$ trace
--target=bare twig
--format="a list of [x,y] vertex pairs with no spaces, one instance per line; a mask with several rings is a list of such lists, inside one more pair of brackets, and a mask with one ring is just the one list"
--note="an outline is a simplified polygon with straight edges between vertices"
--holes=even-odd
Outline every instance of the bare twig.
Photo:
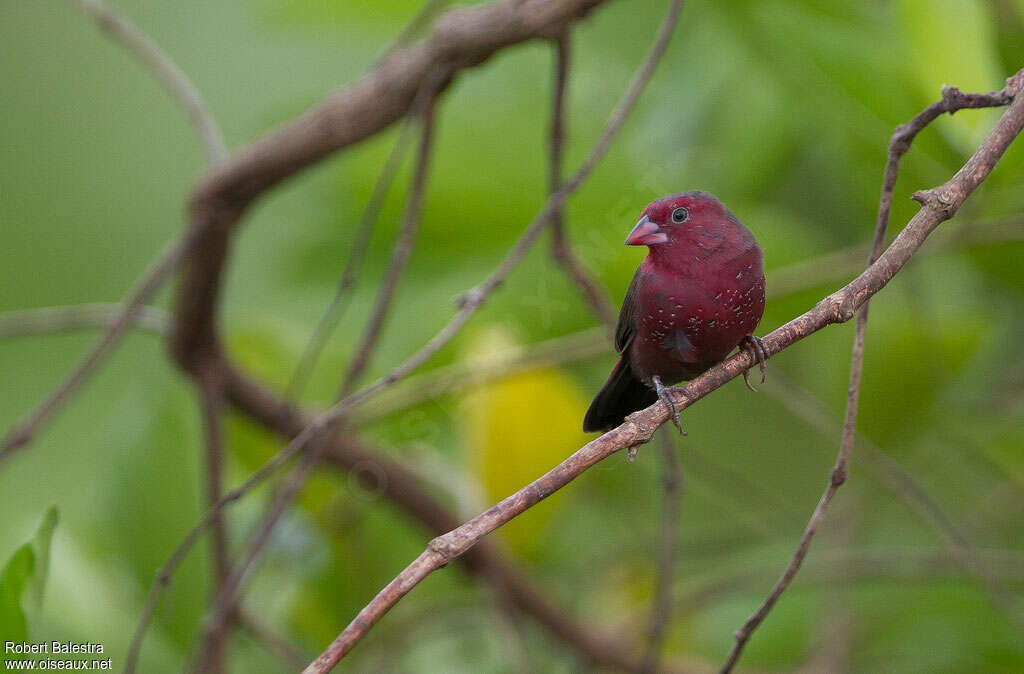
[[[856,423],[869,304],[869,296],[861,303],[856,323],[845,417],[840,448],[826,488],[810,519],[791,562],[759,608],[735,633],[736,641],[721,669],[722,674],[730,673],[751,635],[771,610],[798,571],[813,538],[837,490],[847,479],[849,461],[856,435]],[[932,121],[945,112],[952,113],[964,108],[1003,106],[1014,100],[1014,108],[1020,107],[1018,94],[1024,71],[1008,80],[1003,90],[985,94],[964,94],[954,87],[943,87],[942,100],[931,105],[907,124],[897,128],[890,142],[871,254],[868,261],[869,270],[882,255],[900,159],[909,149],[914,137]],[[954,212],[959,203],[947,202],[947,198],[961,195],[943,192],[971,166],[969,162],[954,178],[939,190],[915,193],[915,198],[927,208],[950,209]],[[990,169],[1001,154],[1001,149],[989,163],[982,163]],[[984,146],[970,160],[978,158]],[[963,176],[968,183],[975,176]],[[1010,116],[1005,114],[1000,123]],[[985,144],[994,138],[990,135]]]
[[[425,551],[373,598],[326,650],[305,670],[309,673],[329,671],[391,607],[428,575],[458,557],[484,537],[576,478],[591,466],[622,449],[647,442],[670,413],[662,401],[628,416],[623,424],[592,441],[538,479],[452,531],[431,541]],[[949,219],[991,171],[1003,153],[1024,126],[1024,96],[1017,96],[982,144],[957,174],[940,187],[914,194],[922,207],[879,259],[853,281],[818,303],[815,307],[762,338],[767,356],[773,355],[826,326],[850,320],[867,299],[887,285],[939,224]],[[755,364],[747,352],[737,353],[680,388],[671,390],[675,409],[683,410]],[[835,491],[845,477],[846,459],[842,457],[830,476],[829,484],[807,528],[796,558],[801,561]],[[1015,96],[1024,80],[1024,70],[1013,78],[1007,89]],[[778,584],[784,589],[799,566],[799,560]]]
[[374,65],[378,65],[397,50],[408,45],[439,11],[448,4],[449,0],[425,0],[418,10],[393,39],[384,49]]
[[[616,312],[595,278],[576,256],[569,242],[565,229],[563,209],[558,207],[551,218],[552,240],[552,254],[554,259],[575,283],[598,317],[610,330],[614,330],[616,322]],[[556,192],[561,185],[562,163],[565,135],[565,112],[569,70],[571,58],[571,36],[566,30],[555,41],[555,74],[552,98],[552,116],[550,128],[549,155],[549,194]]]
[[[1011,598],[1013,593],[996,581],[977,572],[981,567],[977,550],[967,537],[922,486],[914,476],[906,471],[881,448],[858,431],[856,435],[857,446],[866,458],[865,464],[888,489],[902,500],[925,524],[938,533],[954,560],[969,574],[977,578],[985,588],[992,604],[1024,634],[1024,618]],[[830,435],[843,424],[810,392],[777,373],[767,391],[777,400],[824,435]]]
[[[127,330],[142,313],[142,306],[151,298],[204,231],[197,229],[169,243],[137,280],[104,334],[42,403],[10,429],[0,443],[0,461],[27,445],[46,423],[66,405],[115,348]],[[169,57],[131,21],[95,0],[69,0],[90,16],[115,40],[148,68],[190,117],[212,164],[223,160],[227,154],[220,131],[205,107],[193,84]]]
[[234,618],[240,628],[249,634],[255,640],[276,656],[284,663],[293,669],[300,669],[308,661],[308,657],[297,647],[263,623],[248,611],[237,609]]
[[196,236],[190,235],[169,243],[137,281],[125,300],[120,305],[117,313],[104,333],[42,403],[8,430],[0,444],[0,462],[28,444],[50,419],[66,405],[88,379],[114,350],[142,310],[143,305],[150,299],[179,263]]
[[[89,329],[108,328],[112,325],[123,308],[119,303],[89,303],[78,305],[55,306],[0,313],[0,339],[14,337],[58,333]],[[160,335],[165,335],[170,318],[169,313],[157,308],[143,305],[139,308],[135,324],[136,329]]]
[[461,362],[437,368],[406,380],[400,385],[385,392],[375,400],[373,406],[366,406],[353,412],[350,417],[356,423],[378,418],[449,393],[457,392],[536,368],[586,360],[608,354],[607,331],[603,328],[592,328],[583,331],[514,349],[481,362]]
[[658,538],[656,579],[652,594],[651,611],[647,634],[648,640],[641,671],[652,673],[658,671],[663,649],[666,631],[671,617],[673,580],[679,535],[679,519],[683,488],[683,478],[673,436],[663,430],[661,436],[662,442],[664,493],[662,500],[662,521]]
[[299,361],[285,391],[285,400],[294,401],[300,397],[317,362],[330,336],[345,312],[358,282],[358,277],[380,212],[386,197],[397,175],[409,142],[412,138],[413,124],[407,119],[403,124],[367,201],[351,244],[349,255],[340,276],[334,297],[316,326],[300,357]]
[[171,58],[144,32],[133,22],[124,15],[96,0],[68,0],[71,4],[79,8],[95,21],[98,27],[124,48],[158,80],[170,96],[185,113],[193,126],[211,165],[225,160],[228,154],[222,133],[193,83]]
[[401,230],[396,239],[388,266],[378,290],[376,300],[356,351],[338,391],[338,400],[349,394],[370,362],[394,299],[399,281],[405,269],[417,236],[421,219],[423,201],[430,164],[434,131],[434,103],[438,88],[447,73],[441,70],[426,82],[422,92],[423,101],[416,113],[421,119],[421,140]]
[[318,438],[313,441],[311,449],[304,454],[298,466],[290,472],[261,521],[257,524],[255,533],[251,536],[249,544],[240,561],[224,579],[208,617],[204,622],[202,645],[197,652],[194,670],[201,672],[208,671],[209,663],[216,653],[219,643],[235,612],[237,599],[244,581],[269,541],[276,526],[295,498],[311,477],[313,468],[318,464],[323,451],[328,446],[329,438]]

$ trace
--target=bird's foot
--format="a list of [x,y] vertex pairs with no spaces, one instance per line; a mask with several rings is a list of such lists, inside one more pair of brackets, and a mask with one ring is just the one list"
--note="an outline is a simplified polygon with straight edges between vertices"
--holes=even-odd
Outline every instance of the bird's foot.
[[652,376],[652,382],[655,387],[656,392],[659,398],[666,406],[670,410],[671,419],[681,435],[686,436],[687,434],[684,430],[681,425],[680,413],[675,406],[673,399],[670,393],[670,387],[665,387],[659,376]]
[[[740,343],[740,349],[748,352],[753,361],[757,362],[760,372],[762,385],[766,380],[766,367],[767,353],[762,340],[758,337],[753,335],[747,335]],[[749,370],[744,370],[742,375],[747,388],[754,392],[758,391],[750,383],[748,377]]]

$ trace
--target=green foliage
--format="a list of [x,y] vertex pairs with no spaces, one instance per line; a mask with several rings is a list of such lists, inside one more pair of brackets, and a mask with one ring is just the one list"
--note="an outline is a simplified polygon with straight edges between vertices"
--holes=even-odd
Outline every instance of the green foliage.
[[33,539],[17,548],[0,571],[0,633],[6,641],[23,641],[29,638],[29,618],[37,614],[41,608],[50,565],[50,550],[51,540],[59,519],[57,508],[51,507],[46,513]]

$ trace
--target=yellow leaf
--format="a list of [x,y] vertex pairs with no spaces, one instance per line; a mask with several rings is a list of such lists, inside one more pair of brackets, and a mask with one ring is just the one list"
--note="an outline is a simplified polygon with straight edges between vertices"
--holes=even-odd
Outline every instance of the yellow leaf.
[[[572,380],[556,368],[545,367],[508,376],[473,388],[464,396],[461,420],[463,444],[470,456],[470,463],[489,503],[502,499],[534,480],[569,455],[589,439],[580,429],[587,402]],[[537,550],[560,501],[557,493],[501,528],[500,533],[512,549],[525,556],[532,556]],[[467,358],[477,362],[514,355],[518,346],[508,334],[497,328],[491,328],[474,341]]]

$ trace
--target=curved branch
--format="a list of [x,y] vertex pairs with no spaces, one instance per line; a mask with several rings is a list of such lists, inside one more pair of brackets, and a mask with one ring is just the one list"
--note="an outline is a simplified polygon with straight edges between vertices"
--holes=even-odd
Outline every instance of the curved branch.
[[[648,442],[657,428],[668,419],[669,410],[661,401],[627,417],[623,424],[592,441],[538,479],[447,534],[432,540],[421,554],[370,601],[332,643],[306,670],[307,674],[330,670],[390,608],[429,574],[446,565],[478,543],[480,539],[566,485],[595,464],[620,450]],[[1007,85],[1014,101],[976,152],[954,177],[939,187],[914,194],[922,207],[879,259],[852,282],[819,302],[815,307],[765,336],[762,341],[769,357],[827,326],[847,321],[872,296],[887,285],[939,224],[951,218],[971,193],[977,188],[1024,126],[1024,96],[1017,96],[1024,78],[1024,70]],[[741,351],[672,393],[676,409],[683,410],[756,364],[748,353]],[[846,463],[842,455],[830,476],[829,483],[797,552],[801,561],[836,489],[846,477]],[[784,589],[795,574],[798,563],[778,581]]]

